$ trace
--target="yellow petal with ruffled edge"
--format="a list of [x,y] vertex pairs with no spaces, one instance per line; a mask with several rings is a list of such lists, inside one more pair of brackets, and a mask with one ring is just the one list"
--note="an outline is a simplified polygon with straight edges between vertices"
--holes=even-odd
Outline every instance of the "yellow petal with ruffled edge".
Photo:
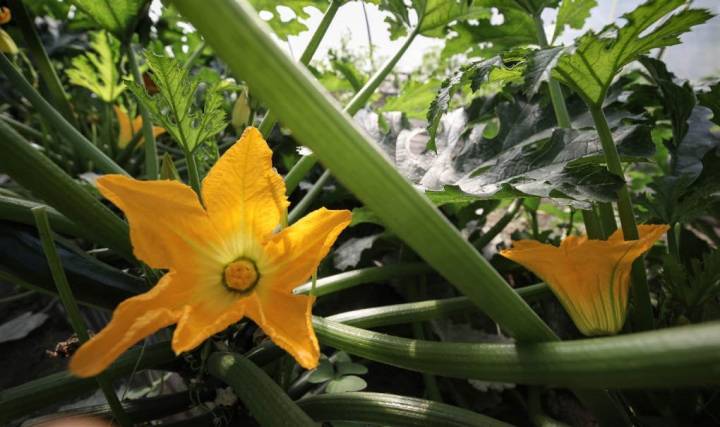
[[[114,105],[114,109],[119,128],[118,139],[118,147],[122,149],[126,147],[132,140],[135,134],[141,130],[143,126],[143,120],[141,115],[136,116],[132,121],[126,112],[120,106]],[[162,127],[152,126],[152,131],[154,138],[165,133],[166,129]],[[140,137],[137,146],[141,146],[144,142],[144,137]]]
[[280,224],[288,205],[283,178],[272,168],[272,152],[256,128],[247,128],[239,140],[225,152],[203,180],[202,193],[206,208],[218,228],[226,235],[235,237],[238,253],[247,250],[248,238],[252,236],[258,244],[271,235],[273,230]]
[[513,249],[501,251],[502,255],[522,265],[546,282],[565,308],[580,331],[587,336],[613,334],[620,331],[625,321],[627,310],[631,268],[633,261],[647,251],[670,228],[666,225],[640,225],[639,229],[640,239],[625,242],[619,229],[606,241],[571,236],[563,240],[559,247],[532,241],[521,241],[513,242]]

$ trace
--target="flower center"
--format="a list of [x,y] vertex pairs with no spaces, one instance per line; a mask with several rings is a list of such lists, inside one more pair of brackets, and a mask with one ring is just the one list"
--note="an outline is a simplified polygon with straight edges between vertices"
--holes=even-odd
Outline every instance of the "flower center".
[[227,265],[224,271],[224,284],[230,289],[238,291],[247,291],[253,288],[259,280],[260,275],[257,270],[255,263],[250,260],[243,258],[241,258]]

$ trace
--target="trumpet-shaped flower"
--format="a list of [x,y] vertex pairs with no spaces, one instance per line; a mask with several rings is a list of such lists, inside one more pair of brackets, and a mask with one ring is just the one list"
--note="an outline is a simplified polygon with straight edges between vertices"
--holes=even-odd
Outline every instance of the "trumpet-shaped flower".
[[626,318],[631,267],[634,260],[650,249],[655,242],[669,229],[667,225],[640,225],[639,229],[640,239],[625,241],[621,231],[617,230],[607,241],[591,240],[584,236],[580,237],[572,236],[565,238],[559,247],[534,241],[524,240],[513,242],[513,248],[500,252],[503,256],[521,264],[543,280],[548,285],[564,307],[580,331],[587,336],[613,334],[620,331]]
[[[125,148],[133,138],[134,134],[142,129],[143,123],[143,119],[141,115],[136,116],[132,121],[127,113],[127,112],[118,106],[114,106],[115,114],[119,125],[118,144],[119,149]],[[152,126],[152,133],[154,137],[156,137],[166,132],[166,129],[162,127]],[[142,135],[138,142],[138,146],[144,144],[144,138]]]
[[[1,29],[0,30],[0,52],[11,54],[15,55],[18,51],[17,46],[12,38],[8,33]],[[0,25],[8,23],[12,18],[12,14],[9,8],[5,7],[0,7]]]
[[245,316],[256,322],[275,343],[286,350],[305,368],[315,368],[319,358],[319,347],[311,323],[312,296],[292,295],[292,290],[311,276],[342,230],[350,223],[350,211],[318,209],[291,226],[277,231],[288,206],[283,179],[272,168],[270,149],[256,129],[250,128],[216,163],[203,181],[202,192],[203,206],[191,188],[176,181],[141,181],[118,175],[103,176],[97,182],[102,194],[123,210],[129,222],[134,254],[153,268],[169,270],[152,290],[123,302],[117,307],[109,324],[80,348],[70,362],[70,370],[76,375],[84,377],[98,374],[134,343],[164,327],[177,323],[171,346],[177,354],[191,350],[199,345],[208,337],[225,329]]

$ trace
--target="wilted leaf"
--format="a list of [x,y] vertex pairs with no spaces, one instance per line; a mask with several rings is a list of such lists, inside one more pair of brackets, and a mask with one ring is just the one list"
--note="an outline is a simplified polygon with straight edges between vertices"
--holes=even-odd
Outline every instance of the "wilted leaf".
[[590,11],[597,6],[597,0],[562,0],[559,8],[555,26],[554,34],[552,38],[553,42],[564,32],[566,25],[574,29],[582,29],[587,19],[590,15]]
[[126,39],[131,33],[141,15],[140,13],[147,0],[114,0],[110,1],[88,0],[70,0],[70,2],[96,22],[104,29],[111,32],[122,40]]
[[189,76],[187,69],[174,59],[151,54],[147,56],[147,62],[153,74],[152,78],[159,90],[158,94],[152,96],[148,94],[145,88],[132,81],[126,81],[131,91],[148,110],[155,121],[159,122],[172,135],[173,139],[187,150],[192,152],[205,141],[213,137],[224,129],[226,122],[226,116],[223,106],[223,101],[217,85],[206,89],[205,94],[204,105],[202,109],[195,105],[196,93],[201,83],[199,78]]
[[691,27],[706,21],[713,16],[706,10],[692,9],[685,9],[669,17],[661,24],[656,27],[651,27],[679,7],[685,4],[685,0],[649,0],[631,12],[622,16],[627,22],[621,29],[614,24],[609,25],[596,34],[590,30],[580,38],[573,53],[566,53],[558,61],[553,71],[553,77],[569,86],[585,99],[591,105],[601,105],[608,89],[617,73],[626,65],[652,49],[673,45],[679,43],[679,36],[683,33],[689,31]]
[[17,340],[25,337],[34,330],[39,327],[50,317],[44,313],[39,313],[25,312],[19,316],[8,321],[0,325],[0,343],[2,343]]
[[125,90],[125,86],[120,79],[120,74],[117,67],[119,60],[119,43],[102,31],[93,34],[90,46],[91,50],[84,54],[75,57],[72,61],[72,67],[66,71],[71,83],[88,89],[106,103],[111,103]]

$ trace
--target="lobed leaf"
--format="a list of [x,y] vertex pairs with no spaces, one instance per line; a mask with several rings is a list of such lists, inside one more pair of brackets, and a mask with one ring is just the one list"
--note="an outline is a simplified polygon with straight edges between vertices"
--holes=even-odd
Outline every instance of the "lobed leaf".
[[[250,0],[250,4],[259,12],[263,11],[271,14],[271,18],[266,21],[281,40],[287,40],[287,36],[297,35],[309,29],[302,21],[311,17],[305,9],[311,7],[324,11],[329,2],[326,0],[286,0],[282,1],[270,0]],[[282,6],[291,10],[294,16],[287,20],[283,21],[277,7]]]
[[125,40],[130,34],[140,16],[141,9],[146,5],[147,0],[117,0],[109,1],[87,0],[70,0],[70,2],[92,19],[104,29],[109,31],[122,40]]
[[91,51],[72,59],[72,67],[66,71],[71,83],[86,88],[95,94],[106,103],[111,103],[125,90],[125,86],[121,80],[117,66],[120,60],[119,55],[119,43],[112,36],[108,36],[103,30],[93,34],[90,44]]
[[[591,31],[582,36],[576,44],[575,51],[571,53],[565,53],[558,61],[552,75],[556,79],[572,88],[590,104],[601,105],[612,81],[616,75],[623,67],[654,48],[659,48],[678,44],[680,35],[688,31],[694,26],[703,23],[713,16],[707,11],[698,9],[685,9],[669,17],[669,14],[685,3],[685,0],[649,0],[631,12],[622,16],[628,23],[621,28],[612,23],[596,34]],[[653,26],[664,19],[662,23],[653,28]]]
[[147,62],[152,73],[152,79],[158,89],[158,93],[152,97],[143,87],[132,81],[126,81],[130,90],[148,110],[155,121],[159,122],[184,149],[191,152],[198,148],[202,143],[216,135],[223,130],[226,124],[226,119],[219,83],[207,88],[205,92],[204,106],[200,108],[194,104],[201,81],[199,77],[191,77],[185,67],[174,59],[150,54],[147,58]]
[[566,25],[574,29],[582,29],[587,19],[590,15],[590,11],[597,6],[597,0],[562,0],[558,12],[555,25],[554,33],[552,38],[553,42],[564,32]]

